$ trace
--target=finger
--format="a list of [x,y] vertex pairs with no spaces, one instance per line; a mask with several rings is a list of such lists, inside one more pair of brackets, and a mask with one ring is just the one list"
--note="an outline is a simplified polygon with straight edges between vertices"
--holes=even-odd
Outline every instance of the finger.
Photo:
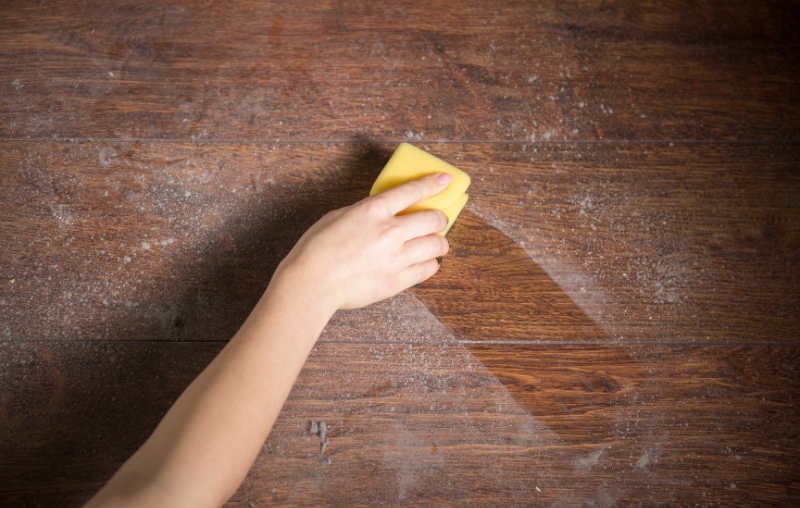
[[426,210],[423,211],[397,217],[400,226],[409,239],[411,239],[439,233],[444,230],[448,223],[447,216],[442,212],[438,210]]
[[438,270],[440,266],[436,259],[430,259],[430,260],[407,267],[398,274],[398,281],[400,288],[398,291],[409,288],[426,280],[435,274]]
[[435,173],[421,178],[417,180],[413,180],[378,194],[386,203],[391,213],[396,214],[415,204],[444,190],[453,178],[452,174],[442,173]]
[[445,237],[434,234],[428,236],[416,238],[405,243],[403,250],[403,258],[408,265],[414,265],[420,263],[445,255],[449,249],[449,244]]

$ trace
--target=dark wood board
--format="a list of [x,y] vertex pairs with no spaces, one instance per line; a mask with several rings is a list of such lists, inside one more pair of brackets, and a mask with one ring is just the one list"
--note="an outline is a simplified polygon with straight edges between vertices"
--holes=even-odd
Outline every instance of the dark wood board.
[[[414,291],[439,319],[465,340],[567,341],[796,342],[800,336],[800,173],[796,169],[800,150],[796,144],[443,144],[419,145],[469,171],[474,180],[467,209],[449,235],[451,250],[438,276]],[[77,339],[132,340],[228,340],[266,286],[272,271],[303,231],[325,212],[363,198],[394,144],[73,143],[8,141],[0,143],[0,220],[4,244],[0,252],[0,302],[6,318],[1,333],[5,340]]]
[[[368,335],[360,344],[342,341],[339,333],[327,333],[315,349],[260,456],[229,506],[308,505],[533,504],[580,505],[594,502],[601,505],[788,504],[800,500],[796,450],[800,418],[796,402],[798,346],[465,345],[457,341],[415,301],[395,304],[410,326],[374,324],[366,330],[357,316],[348,320],[349,334]],[[88,498],[139,445],[177,395],[223,345],[218,343],[73,342],[2,343],[0,503],[6,506],[76,506]],[[326,421],[328,444],[322,452],[320,438],[309,432],[310,421]],[[414,324],[431,324],[423,342],[414,337]],[[399,342],[368,342],[394,332]]]
[[4,2],[0,17],[0,136],[7,138],[123,138],[257,140],[495,140],[800,140],[800,104],[797,85],[800,74],[800,16],[796,2],[782,1],[586,0],[529,2],[484,0],[456,5],[451,2],[371,1],[280,2],[183,0],[169,4],[98,0],[86,2]]

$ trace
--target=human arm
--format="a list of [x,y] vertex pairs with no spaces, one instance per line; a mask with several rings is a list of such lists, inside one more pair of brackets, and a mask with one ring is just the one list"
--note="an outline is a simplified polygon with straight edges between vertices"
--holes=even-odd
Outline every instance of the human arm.
[[239,331],[212,362],[181,395],[143,446],[128,460],[101,491],[88,503],[87,508],[114,506],[220,506],[235,492],[251,465],[273,425],[307,357],[325,325],[336,310],[358,308],[389,297],[433,275],[439,267],[435,258],[447,253],[448,242],[438,234],[448,223],[443,213],[434,210],[399,216],[395,215],[411,205],[446,188],[450,175],[429,175],[328,214],[307,231],[277,269],[265,293]]

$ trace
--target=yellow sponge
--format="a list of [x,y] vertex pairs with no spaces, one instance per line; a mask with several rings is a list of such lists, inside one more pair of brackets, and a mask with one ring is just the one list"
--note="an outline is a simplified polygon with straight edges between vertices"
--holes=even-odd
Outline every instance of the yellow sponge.
[[436,209],[445,213],[448,218],[447,228],[440,234],[444,235],[450,228],[467,202],[468,197],[465,193],[471,182],[470,176],[455,167],[430,154],[407,143],[401,143],[396,150],[376,180],[369,195],[380,193],[409,181],[414,180],[433,173],[448,173],[453,175],[453,179],[445,190],[406,209],[400,213],[404,214],[431,209]]

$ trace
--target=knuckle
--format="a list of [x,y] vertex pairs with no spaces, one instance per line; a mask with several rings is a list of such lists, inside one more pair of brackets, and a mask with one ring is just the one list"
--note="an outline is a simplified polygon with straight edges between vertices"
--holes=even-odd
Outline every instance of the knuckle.
[[411,195],[411,197],[414,201],[416,203],[424,199],[425,193],[424,188],[424,184],[419,181],[413,181],[409,187],[409,192]]
[[437,257],[441,255],[442,244],[438,236],[431,236],[427,242],[426,241],[424,256],[427,258],[433,258]]
[[379,238],[380,237],[381,241],[386,242],[397,242],[397,241],[402,233],[402,230],[396,224],[386,223],[381,226]]
[[432,275],[431,270],[429,263],[421,263],[418,267],[418,280],[422,281],[428,278]]
[[365,213],[371,216],[378,216],[387,214],[388,206],[384,197],[379,195],[364,201],[364,209]]
[[437,210],[432,210],[429,214],[428,218],[431,227],[439,231],[444,227],[442,223],[442,219],[443,213]]
[[438,210],[426,210],[428,211],[419,212],[420,225],[425,227],[425,229],[435,232],[440,232],[446,227],[447,221],[445,214]]
[[446,214],[443,212],[439,212],[440,223],[440,227],[439,231],[442,231],[446,227],[448,223],[448,219]]
[[448,253],[449,251],[449,241],[444,237],[438,237],[441,239],[440,242],[440,255],[444,255]]
[[437,236],[439,235],[432,235],[427,245],[426,254],[431,257],[435,257],[438,256],[441,249],[441,243]]
[[426,270],[425,279],[432,277],[439,269],[440,265],[439,264],[436,260],[431,260],[430,262],[426,263]]

